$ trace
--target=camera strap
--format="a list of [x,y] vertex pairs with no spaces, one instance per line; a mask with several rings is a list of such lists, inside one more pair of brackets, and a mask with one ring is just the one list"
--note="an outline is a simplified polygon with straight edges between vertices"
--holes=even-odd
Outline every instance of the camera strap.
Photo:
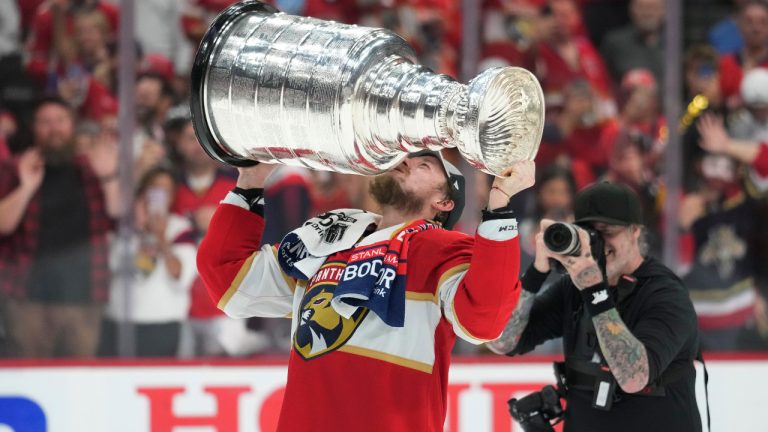
[[566,391],[573,388],[590,391],[592,391],[592,407],[598,409],[605,411],[609,411],[612,407],[613,402],[617,399],[617,384],[615,378],[608,367],[604,362],[598,363],[582,361],[567,361],[556,366],[555,369],[558,376],[558,383],[562,382]]
[[[582,389],[589,389],[593,387],[595,382],[601,375],[604,371],[610,373],[608,367],[597,363],[574,360],[563,363],[560,374],[567,388],[574,387]],[[665,386],[672,383],[685,376],[686,372],[684,368],[680,367],[665,372],[657,382],[634,394],[638,396],[666,396]]]
[[710,408],[708,394],[708,382],[709,378],[708,373],[701,348],[700,346],[698,352],[696,359],[697,361],[701,362],[703,368],[704,388],[705,401],[707,412],[707,417],[706,415],[707,423],[707,431],[711,432],[711,421]]

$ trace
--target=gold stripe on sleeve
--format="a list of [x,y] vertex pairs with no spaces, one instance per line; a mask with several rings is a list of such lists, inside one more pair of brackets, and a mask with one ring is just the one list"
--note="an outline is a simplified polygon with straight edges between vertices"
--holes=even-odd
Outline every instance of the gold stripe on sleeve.
[[[478,341],[485,342],[489,341],[489,339],[478,338],[468,331],[461,323],[456,312],[454,301],[455,301],[455,294],[451,301],[451,310],[454,324],[467,336]],[[445,281],[459,273],[466,271],[469,267],[469,263],[465,263],[456,266],[443,273],[440,278],[438,284],[438,291]]]
[[475,336],[466,329],[461,323],[456,312],[455,305],[453,301],[456,298],[452,299],[451,309],[453,316],[453,321],[460,329],[464,334],[473,339],[482,343],[488,342],[494,339],[488,339],[480,338]]
[[256,251],[244,262],[228,289],[225,293],[220,299],[217,305],[218,309],[224,310],[224,309],[231,298],[237,291],[242,282],[242,281],[247,274],[251,267],[253,262],[259,251]]
[[425,293],[406,291],[406,299],[416,301],[429,301],[439,305],[438,298],[435,294],[429,293]]
[[435,296],[437,296],[437,293],[444,282],[455,275],[468,269],[470,265],[469,263],[463,263],[465,264],[460,264],[448,270],[441,275],[438,281],[436,289]]

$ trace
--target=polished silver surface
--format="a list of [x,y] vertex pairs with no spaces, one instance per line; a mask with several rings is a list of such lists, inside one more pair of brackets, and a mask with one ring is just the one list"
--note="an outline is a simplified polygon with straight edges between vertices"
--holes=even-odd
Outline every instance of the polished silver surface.
[[225,161],[253,160],[367,175],[378,174],[395,166],[408,152],[456,146],[470,164],[488,173],[499,175],[515,161],[534,158],[538,149],[544,122],[543,94],[536,77],[522,68],[497,68],[486,71],[465,85],[415,64],[415,54],[402,38],[387,30],[354,26],[260,10],[235,9],[223,13],[211,28],[198,53],[192,75],[200,73],[199,88],[192,87],[201,109],[194,126],[209,154]]

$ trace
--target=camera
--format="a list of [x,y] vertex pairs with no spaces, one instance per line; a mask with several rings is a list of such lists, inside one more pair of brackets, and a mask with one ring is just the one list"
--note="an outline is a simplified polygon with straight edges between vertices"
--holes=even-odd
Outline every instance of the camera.
[[588,226],[579,226],[567,223],[557,222],[546,228],[543,235],[543,240],[547,248],[552,252],[563,255],[578,256],[582,253],[578,228],[585,230],[588,235],[592,254],[596,259],[604,254],[604,243],[600,233]]
[[513,398],[508,401],[509,411],[511,415],[521,426],[525,432],[554,432],[552,420],[557,424],[562,418],[564,411],[561,404],[559,391],[550,384],[538,392],[533,393],[518,400]]

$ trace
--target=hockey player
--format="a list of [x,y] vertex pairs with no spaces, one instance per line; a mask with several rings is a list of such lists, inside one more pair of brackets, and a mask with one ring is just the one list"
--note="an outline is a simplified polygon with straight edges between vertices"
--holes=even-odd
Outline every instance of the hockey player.
[[534,184],[534,162],[518,162],[493,183],[487,208],[474,237],[448,229],[458,220],[464,203],[464,176],[436,152],[424,151],[410,155],[395,169],[375,178],[369,191],[382,208],[382,215],[347,209],[324,213],[285,236],[279,245],[259,247],[264,225],[263,183],[271,168],[267,163],[241,170],[236,188],[220,203],[198,253],[198,269],[217,305],[232,317],[269,317],[292,318],[292,346],[288,369],[288,377],[278,431],[442,431],[446,412],[449,354],[457,336],[476,344],[498,338],[520,295],[517,223],[509,205],[510,197]]

